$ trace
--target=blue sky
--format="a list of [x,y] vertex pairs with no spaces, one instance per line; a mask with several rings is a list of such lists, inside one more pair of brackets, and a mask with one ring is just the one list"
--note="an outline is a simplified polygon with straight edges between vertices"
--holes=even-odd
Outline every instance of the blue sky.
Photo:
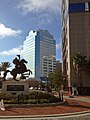
[[12,60],[16,55],[22,51],[22,46],[23,42],[28,34],[30,30],[45,29],[49,31],[54,37],[54,40],[55,38],[57,44],[56,47],[56,58],[59,60],[63,59],[61,57],[61,19],[61,0],[0,0],[0,63],[6,61],[12,62]]

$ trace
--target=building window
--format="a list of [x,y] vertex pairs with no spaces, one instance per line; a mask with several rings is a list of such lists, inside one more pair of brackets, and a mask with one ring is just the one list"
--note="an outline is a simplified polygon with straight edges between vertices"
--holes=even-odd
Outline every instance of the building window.
[[69,4],[69,13],[74,12],[81,12],[85,11],[85,3],[75,3],[73,4]]
[[90,11],[90,2],[86,2],[85,5],[85,11]]
[[85,3],[85,11],[88,11],[89,9],[88,3],[89,2]]
[[90,2],[85,2],[87,3],[77,3],[69,4],[69,13],[76,12],[81,12],[90,11]]
[[90,10],[90,2],[88,2],[89,12]]

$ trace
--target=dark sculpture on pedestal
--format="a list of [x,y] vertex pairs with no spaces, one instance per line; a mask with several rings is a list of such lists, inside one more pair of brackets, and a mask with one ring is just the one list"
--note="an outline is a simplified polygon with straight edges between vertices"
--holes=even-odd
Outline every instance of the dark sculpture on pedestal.
[[[21,74],[22,79],[26,79],[25,75],[30,75],[31,72],[32,75],[32,72],[29,68],[28,70],[25,64],[28,63],[25,59],[21,59],[20,61],[20,55],[18,55],[17,54],[18,58],[16,57],[13,61],[14,66],[15,64],[15,68],[10,71],[11,70],[7,70],[4,72],[4,76],[3,79],[5,80],[8,72],[10,72],[13,77],[14,80],[16,80],[17,74]],[[26,72],[30,72],[28,74],[23,74]]]

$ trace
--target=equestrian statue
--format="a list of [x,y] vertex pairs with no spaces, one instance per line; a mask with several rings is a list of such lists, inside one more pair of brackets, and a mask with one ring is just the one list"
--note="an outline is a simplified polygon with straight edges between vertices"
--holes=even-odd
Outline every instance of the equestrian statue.
[[[21,78],[24,79],[26,79],[26,76],[24,75],[28,75],[29,76],[31,72],[32,75],[32,71],[29,69],[27,69],[26,65],[28,62],[24,59],[20,59],[20,55],[16,55],[18,56],[18,58],[16,57],[13,61],[14,66],[15,64],[15,68],[10,71],[11,70],[6,70],[4,73],[3,79],[5,80],[8,72],[10,72],[10,73],[13,77],[14,80],[18,80],[16,79],[17,75],[17,74],[21,74]],[[25,72],[28,72],[28,74],[25,74]]]

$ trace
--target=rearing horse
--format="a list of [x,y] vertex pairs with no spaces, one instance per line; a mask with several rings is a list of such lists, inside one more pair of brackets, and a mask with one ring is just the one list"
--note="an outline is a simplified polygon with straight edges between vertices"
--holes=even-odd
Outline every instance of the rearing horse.
[[29,68],[28,70],[25,64],[25,63],[29,63],[24,59],[22,59],[20,60],[20,55],[16,55],[19,57],[19,59],[15,58],[13,61],[14,65],[15,63],[15,68],[13,69],[11,70],[13,71],[7,70],[4,72],[4,77],[2,78],[6,79],[7,73],[10,72],[13,77],[14,80],[16,80],[17,74],[20,74],[24,76],[25,78],[24,73],[26,72],[30,72],[28,74],[29,76],[31,72],[32,75],[32,72]]

